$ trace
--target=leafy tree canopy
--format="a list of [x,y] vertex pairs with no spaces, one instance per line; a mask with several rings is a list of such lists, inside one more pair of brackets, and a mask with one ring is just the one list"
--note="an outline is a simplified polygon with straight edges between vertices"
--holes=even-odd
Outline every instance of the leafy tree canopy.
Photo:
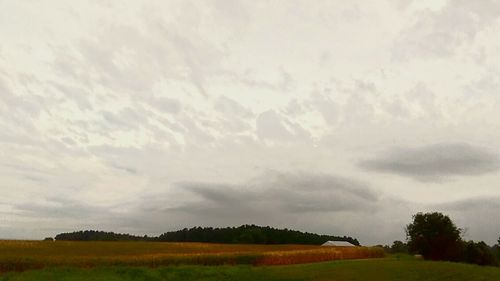
[[464,252],[464,258],[463,258],[465,262],[470,263],[481,265],[496,265],[496,260],[492,250],[489,246],[482,241],[480,242],[469,241],[465,243]]
[[393,253],[408,253],[408,245],[402,241],[396,240],[396,242],[395,240],[390,248],[390,252]]
[[417,253],[423,255],[425,259],[458,261],[462,258],[463,244],[460,236],[461,234],[461,229],[457,228],[449,217],[438,212],[434,212],[430,213],[418,213],[413,216],[413,222],[407,225],[406,229],[409,251],[412,253]]

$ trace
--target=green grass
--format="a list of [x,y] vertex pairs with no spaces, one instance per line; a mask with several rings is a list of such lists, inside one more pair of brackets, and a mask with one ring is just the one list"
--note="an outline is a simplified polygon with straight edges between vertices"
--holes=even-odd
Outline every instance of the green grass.
[[30,280],[45,281],[97,281],[104,280],[108,281],[119,280],[131,281],[142,280],[147,281],[166,280],[177,280],[188,281],[193,280],[216,281],[227,281],[231,280],[240,281],[260,280],[265,281],[278,280],[283,281],[288,280],[301,281],[310,280],[325,281],[329,280],[338,281],[418,281],[500,281],[500,267],[482,267],[473,265],[444,262],[432,262],[415,260],[407,257],[399,258],[385,258],[387,259],[342,261],[286,266],[263,267],[241,266],[174,266],[153,268],[137,267],[98,267],[89,269],[73,268],[46,268],[41,270],[27,271],[19,273],[12,272],[4,274],[1,280],[24,281]]

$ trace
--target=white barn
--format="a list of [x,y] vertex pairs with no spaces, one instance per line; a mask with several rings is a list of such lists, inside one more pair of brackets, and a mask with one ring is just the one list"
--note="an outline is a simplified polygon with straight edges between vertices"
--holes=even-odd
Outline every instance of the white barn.
[[354,245],[346,241],[328,241],[324,243],[320,246],[335,246],[350,247],[354,247],[357,245]]

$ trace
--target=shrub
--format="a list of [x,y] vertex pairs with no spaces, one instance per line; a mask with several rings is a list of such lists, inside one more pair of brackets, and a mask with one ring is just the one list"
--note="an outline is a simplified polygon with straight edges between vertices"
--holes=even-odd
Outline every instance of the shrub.
[[464,246],[464,258],[463,256],[465,262],[470,263],[481,265],[495,265],[496,263],[495,257],[492,251],[489,246],[482,241],[481,242],[467,241]]

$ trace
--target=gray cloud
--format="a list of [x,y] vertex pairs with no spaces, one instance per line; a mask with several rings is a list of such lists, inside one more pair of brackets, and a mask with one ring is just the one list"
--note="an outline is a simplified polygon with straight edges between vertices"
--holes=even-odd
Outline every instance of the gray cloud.
[[261,78],[259,79],[253,77],[257,71],[251,69],[247,69],[242,73],[227,73],[226,75],[232,78],[233,80],[251,88],[262,90],[266,90],[273,91],[280,93],[286,92],[290,91],[293,87],[295,83],[294,79],[290,73],[282,68],[276,71],[279,73],[280,81],[270,82]]
[[218,68],[217,64],[226,54],[222,52],[222,50],[206,41],[201,38],[188,37],[184,35],[184,31],[172,29],[171,26],[167,27],[162,24],[158,24],[156,27],[160,30],[160,35],[164,37],[169,44],[171,44],[174,49],[187,70],[191,82],[198,91],[201,94],[205,97],[209,97],[205,86],[207,77]]
[[70,100],[74,102],[78,106],[80,110],[84,111],[85,110],[93,110],[93,107],[89,100],[89,97],[90,93],[85,91],[84,89],[65,85],[55,82],[54,81],[53,86],[53,87],[63,94],[65,100]]
[[479,2],[463,0],[450,0],[445,7],[437,11],[432,11],[428,9],[417,14],[414,23],[403,30],[395,41],[393,54],[396,59],[407,60],[414,59],[415,57],[424,58],[439,58],[453,56],[457,49],[474,41],[477,34],[483,29],[494,22],[500,15],[500,5],[499,1],[489,0]]
[[252,130],[250,123],[253,117],[254,117],[254,113],[249,109],[243,106],[236,101],[232,99],[225,96],[219,96],[214,102],[214,108],[217,113],[220,126],[215,125],[219,131],[227,133],[235,133],[248,132]]
[[131,174],[138,174],[138,170],[134,168],[126,166],[121,164],[111,163],[110,166],[118,170]]
[[[42,236],[52,236],[58,233],[68,231],[73,231],[81,229],[94,229],[124,232],[142,235],[146,232],[151,233],[149,228],[154,218],[140,213],[141,212],[130,213],[130,202],[105,206],[59,196],[50,196],[37,202],[31,202],[12,204],[7,202],[6,206],[10,206],[12,211],[3,214],[9,226],[7,229],[15,229],[16,235],[9,236],[7,232],[3,231],[1,237],[24,237],[24,235],[33,235],[30,231]],[[21,225],[28,222],[35,223],[36,227],[29,229]],[[122,211],[126,208],[126,212]]]
[[0,76],[0,97],[5,98],[9,93],[10,95],[10,89],[8,89],[6,85],[4,84],[6,84]]
[[495,243],[498,238],[500,231],[500,221],[492,218],[497,217],[500,212],[500,197],[474,197],[438,204],[431,204],[427,206],[428,209],[442,212],[449,215],[460,228],[464,229],[464,235],[466,239],[482,240],[491,245]]
[[262,113],[257,117],[256,122],[256,132],[259,137],[264,140],[283,141],[285,142],[301,140],[305,140],[309,138],[309,133],[305,130],[298,124],[293,123],[273,110],[269,110]]
[[86,204],[77,200],[74,200],[61,197],[52,197],[54,196],[45,199],[46,202],[41,203],[22,203],[13,205],[13,207],[19,215],[31,217],[40,217],[56,219],[65,219],[69,218],[74,219],[86,219],[90,217],[96,217],[101,216],[104,218],[109,216],[108,209],[94,205]]
[[435,205],[435,207],[439,209],[443,209],[451,211],[465,211],[465,212],[477,210],[500,210],[500,198],[494,197],[493,198],[487,197],[474,197],[476,198],[471,198],[463,200],[460,200],[452,202]]
[[269,172],[247,183],[237,185],[215,184],[196,182],[179,183],[178,188],[188,191],[199,200],[187,203],[181,207],[175,209],[209,218],[212,212],[231,216],[237,213],[246,214],[255,219],[255,214],[266,213],[291,213],[298,214],[306,212],[366,212],[375,208],[379,199],[377,193],[363,183],[346,178],[328,175],[304,173],[287,173]]
[[162,112],[175,114],[179,113],[182,108],[181,104],[178,100],[166,97],[152,97],[149,102],[150,105],[158,109]]
[[28,127],[31,125],[31,120],[36,118],[39,116],[43,109],[45,98],[39,95],[31,95],[29,96],[16,94],[14,90],[0,77],[0,110],[3,106],[3,109],[0,113],[0,117],[5,120],[10,120],[16,124]]
[[311,96],[311,103],[322,115],[325,122],[333,126],[338,120],[339,115],[338,110],[338,104],[331,99],[331,90],[325,88],[324,93],[313,93]]
[[344,222],[350,218],[372,216],[382,210],[384,204],[379,194],[362,182],[343,177],[315,173],[297,172],[277,172],[271,171],[240,184],[233,184],[201,182],[180,182],[166,193],[158,193],[144,194],[135,200],[105,206],[66,197],[48,196],[35,202],[33,200],[11,205],[14,211],[10,214],[13,218],[32,219],[41,217],[52,225],[52,229],[38,229],[47,235],[52,235],[56,232],[70,230],[80,227],[90,227],[142,234],[161,233],[168,230],[196,225],[217,226],[239,225],[245,223],[251,223],[309,230],[342,235],[353,235],[367,239],[368,236],[356,227],[357,223]]
[[497,154],[485,148],[473,146],[465,143],[440,143],[437,144],[413,148],[394,148],[379,156],[373,159],[360,162],[359,166],[366,170],[380,172],[391,173],[412,178],[419,181],[440,181],[448,179],[454,176],[476,176],[494,172],[500,170],[500,161]]
[[[163,193],[146,194],[129,206],[130,211],[127,217],[133,222],[141,222],[133,232],[149,230],[156,233],[171,229],[189,227],[194,225],[211,226],[229,226],[250,223],[344,235],[353,235],[365,241],[375,241],[388,233],[382,230],[376,238],[361,230],[369,223],[365,220],[381,221],[374,218],[384,216],[385,206],[389,201],[363,182],[348,178],[327,174],[303,172],[283,172],[269,171],[245,182],[234,184],[216,182],[178,182],[174,187]],[[401,234],[398,228],[390,227],[391,236]],[[390,200],[392,208],[400,209],[398,203]],[[399,221],[393,219],[386,222],[391,225]]]
[[234,100],[225,96],[221,96],[216,99],[214,106],[214,109],[222,114],[227,115],[233,117],[233,116],[237,116],[245,118],[251,117],[254,115],[252,111],[247,108],[246,108]]

